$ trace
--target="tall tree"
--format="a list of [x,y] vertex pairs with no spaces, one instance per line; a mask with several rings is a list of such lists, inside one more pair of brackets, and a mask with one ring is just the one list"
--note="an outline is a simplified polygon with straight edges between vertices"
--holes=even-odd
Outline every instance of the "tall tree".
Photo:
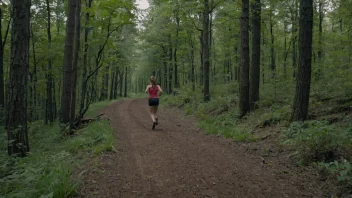
[[240,117],[243,117],[249,110],[249,64],[250,60],[249,55],[249,6],[249,0],[242,0],[242,8],[241,23],[240,21],[241,27],[241,54],[240,75],[240,96],[239,103],[240,113]]
[[261,42],[260,44],[261,36],[261,4],[260,0],[254,0],[256,1],[252,3],[252,11],[253,15],[252,20],[252,37],[253,35],[252,42],[252,62],[250,72],[250,106],[251,110],[256,108],[256,104],[259,100],[259,92],[260,76],[260,72]]
[[323,12],[324,8],[324,4],[323,0],[319,0],[319,29],[319,33],[318,40],[319,38],[318,45],[318,53],[317,51],[318,57],[318,67],[317,77],[319,78],[320,76],[322,64],[323,54],[323,26],[324,14]]
[[296,121],[301,120],[306,120],[308,113],[309,100],[311,77],[311,69],[312,47],[313,23],[313,0],[300,0],[300,7],[299,40],[299,62],[297,74],[296,79],[296,91],[294,99],[292,115],[292,120]]
[[81,16],[81,0],[76,0],[76,4],[75,17],[75,26],[74,45],[74,55],[72,65],[72,83],[71,100],[70,104],[71,102],[70,113],[71,111],[70,118],[70,125],[72,129],[74,123],[76,110],[76,101],[77,73],[78,63],[80,48],[80,42]]
[[89,31],[90,12],[88,11],[92,6],[92,1],[94,0],[88,0],[88,3],[86,0],[86,10],[87,10],[85,14],[85,23],[84,42],[84,46],[83,65],[82,81],[81,96],[81,100],[80,109],[84,109],[85,105],[86,97],[87,85],[86,80],[88,64],[89,63],[88,58],[88,53],[89,45],[88,40],[90,29]]
[[74,47],[75,29],[75,20],[76,8],[77,4],[76,0],[69,0],[68,3],[68,18],[66,24],[66,34],[64,54],[63,78],[63,82],[62,93],[61,103],[60,122],[64,124],[66,124],[70,122],[71,111],[71,105],[72,87],[70,86],[73,86],[72,81],[73,72],[72,69]]
[[176,21],[176,36],[175,34],[176,39],[175,43],[173,56],[174,62],[174,74],[175,82],[174,80],[175,86],[175,88],[179,88],[179,83],[178,70],[177,57],[177,53],[179,42],[179,34],[180,24],[179,9],[178,11],[179,7],[178,1],[176,7],[177,5],[176,11],[174,11],[174,13]]
[[270,66],[272,73],[272,77],[276,76],[275,75],[276,65],[275,48],[274,46],[275,42],[274,34],[273,29],[274,24],[273,23],[273,14],[274,10],[273,9],[273,5],[270,5],[270,12],[269,16],[270,26],[271,45],[270,44],[271,50],[271,59]]
[[[0,5],[0,115],[2,118],[2,108],[3,108],[5,104],[4,87],[4,70],[3,68],[4,64],[3,57],[4,59],[3,53],[4,53],[2,33],[2,9]],[[2,121],[1,119],[0,121],[1,123]],[[1,126],[2,124],[0,123],[0,124]]]
[[46,106],[45,123],[47,124],[48,122],[53,123],[54,119],[53,110],[53,85],[52,66],[52,57],[51,48],[52,44],[51,29],[51,12],[49,0],[46,0],[47,14],[47,27],[48,47],[48,61],[47,80],[47,90]]
[[14,155],[25,156],[29,149],[27,122],[27,92],[29,69],[29,53],[30,25],[30,0],[12,0],[13,20],[11,34],[11,52],[10,75],[9,84],[7,94],[8,92],[6,126],[8,137],[8,155]]
[[[4,73],[4,50],[7,38],[8,33],[10,28],[9,29],[11,22],[11,17],[10,19],[7,26],[5,36],[3,39],[2,30],[2,22],[3,18],[2,7],[0,7],[0,117],[3,117],[2,107],[3,109],[5,105],[5,92]],[[1,118],[0,120],[0,124],[1,126],[3,121]]]
[[291,10],[292,29],[292,61],[293,75],[294,79],[296,77],[297,61],[297,27],[298,13],[297,15],[298,9],[298,1],[300,0],[293,0],[293,4]]
[[204,90],[203,89],[204,97],[204,102],[206,102],[210,101],[210,90],[209,86],[210,76],[210,64],[209,57],[210,53],[209,44],[210,39],[209,34],[209,15],[210,11],[209,4],[209,0],[203,0],[204,7],[203,14],[203,29],[202,33],[203,33],[202,39],[203,65],[203,71],[204,84],[203,82]]

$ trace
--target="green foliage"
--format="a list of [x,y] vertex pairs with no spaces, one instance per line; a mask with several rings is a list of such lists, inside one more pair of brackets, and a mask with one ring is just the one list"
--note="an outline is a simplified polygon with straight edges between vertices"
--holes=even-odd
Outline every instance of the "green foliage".
[[87,128],[76,132],[77,137],[68,139],[65,144],[66,149],[71,153],[77,153],[85,150],[89,152],[93,152],[95,154],[99,154],[105,151],[113,151],[113,132],[112,128],[110,128],[108,120],[102,120],[91,123]]
[[88,117],[94,117],[98,115],[98,111],[107,107],[114,102],[116,102],[116,100],[112,100],[114,101],[103,101],[95,103],[89,106],[89,108],[85,115]]
[[328,163],[327,163],[322,162],[318,163],[318,167],[323,171],[326,171],[332,175],[336,177],[336,178],[341,184],[345,186],[349,189],[351,189],[352,185],[352,165],[350,161],[344,160],[340,162],[336,161]]
[[30,134],[31,152],[27,158],[9,158],[4,150],[6,147],[5,135],[1,137],[1,146],[0,159],[3,163],[0,167],[0,194],[6,197],[55,197],[59,198],[70,197],[77,194],[76,190],[80,182],[77,178],[72,178],[73,170],[84,162],[84,156],[89,153],[98,154],[107,151],[113,150],[113,131],[110,127],[108,121],[104,120],[98,120],[87,127],[76,132],[75,136],[71,137],[63,137],[57,124],[51,126],[47,126],[40,122],[31,123],[29,134]]
[[203,130],[204,130],[206,134],[220,135],[229,138],[233,139],[236,141],[255,141],[251,134],[249,130],[244,128],[239,128],[237,125],[237,109],[235,106],[236,102],[236,98],[228,94],[228,90],[234,89],[232,82],[227,86],[221,86],[215,87],[213,93],[217,94],[216,97],[212,97],[211,101],[207,103],[202,103],[203,99],[201,94],[197,94],[192,91],[191,87],[186,87],[180,90],[179,91],[180,95],[173,96],[167,95],[162,98],[162,104],[166,106],[172,106],[183,107],[187,115],[193,115],[200,119],[198,123],[198,127]]
[[308,121],[303,123],[293,122],[290,126],[285,132],[285,140],[283,144],[289,145],[294,147],[297,151],[300,162],[305,163],[313,160],[316,161],[330,161],[336,159],[338,154],[342,149],[346,148],[350,148],[352,145],[352,139],[351,141],[352,133],[351,128],[347,130],[338,128],[333,125],[329,125],[327,122],[319,121]]

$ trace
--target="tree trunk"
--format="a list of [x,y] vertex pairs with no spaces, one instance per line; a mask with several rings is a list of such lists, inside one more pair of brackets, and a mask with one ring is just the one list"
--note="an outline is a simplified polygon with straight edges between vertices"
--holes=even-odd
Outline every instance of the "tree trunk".
[[0,6],[0,126],[2,126],[4,122],[3,118],[2,120],[4,114],[5,100],[4,74],[4,54],[3,56],[4,51],[2,33],[2,9]]
[[106,66],[105,69],[102,85],[101,94],[100,101],[102,101],[107,100],[108,96],[108,91],[109,75],[109,70],[110,70],[109,66]]
[[75,36],[75,21],[76,7],[77,5],[76,0],[69,0],[68,3],[68,18],[66,24],[66,36],[65,43],[64,58],[63,75],[63,79],[62,96],[61,101],[60,122],[64,124],[66,124],[70,122],[71,111],[71,102],[72,90],[71,86],[73,85],[72,78],[73,74],[72,70],[73,58],[73,48]]
[[32,87],[33,95],[33,109],[32,107],[31,112],[29,115],[35,119],[33,120],[37,120],[39,119],[38,115],[39,115],[37,111],[38,101],[37,101],[39,97],[37,94],[36,88],[37,84],[37,66],[36,53],[35,48],[36,50],[35,44],[35,40],[33,30],[31,26],[30,27],[30,31],[32,43],[33,64],[32,79],[32,83],[33,89]]
[[75,23],[74,46],[73,51],[74,55],[72,65],[72,90],[71,94],[70,121],[70,127],[73,128],[74,123],[76,115],[76,97],[77,77],[77,72],[79,56],[80,48],[80,36],[81,22],[80,24],[81,18],[81,0],[76,0],[75,19]]
[[176,39],[175,44],[173,57],[174,59],[174,75],[175,88],[179,88],[179,82],[178,71],[177,56],[178,44],[179,30],[180,24],[180,20],[179,15],[177,10],[175,16],[177,25],[176,28]]
[[[11,21],[11,17],[10,19],[7,26],[5,36],[3,41],[2,28],[2,9],[0,6],[0,117],[2,118],[6,116],[4,116],[5,100],[5,92],[4,73],[4,50],[6,42],[10,27]],[[4,121],[3,119],[0,119],[0,126],[3,125]]]
[[[3,45],[2,28],[2,9],[0,6],[0,115],[1,119],[3,116],[3,112],[2,112],[5,105],[5,99],[4,82],[4,59],[3,61],[4,55],[3,56],[4,50]],[[3,121],[4,120],[0,119],[0,126],[3,125]]]
[[111,77],[110,88],[110,92],[109,99],[111,100],[115,99],[113,97],[113,93],[115,86],[114,88],[115,83],[114,85],[115,77],[115,73],[112,67],[111,72]]
[[292,61],[293,75],[294,79],[296,77],[297,61],[297,23],[298,17],[297,13],[298,5],[298,0],[294,0],[295,2],[295,7],[293,9],[292,14],[291,12],[292,18]]
[[272,73],[272,77],[274,77],[276,68],[276,61],[275,52],[274,43],[275,39],[274,41],[273,27],[273,23],[272,16],[273,12],[274,11],[270,10],[270,27],[271,43],[271,68],[270,66]]
[[162,56],[164,68],[164,72],[163,79],[164,77],[163,85],[165,88],[165,92],[168,93],[169,93],[168,88],[168,69],[167,62],[168,52],[166,48],[166,47],[163,46],[162,48],[163,50],[163,58]]
[[252,21],[252,38],[252,63],[250,73],[251,78],[249,79],[251,80],[250,85],[250,104],[251,110],[253,110],[258,107],[257,106],[256,104],[259,100],[259,95],[260,75],[261,45],[260,41],[261,39],[261,4],[260,0],[256,0],[252,5],[253,14]]
[[[89,46],[88,42],[89,30],[88,24],[89,26],[90,13],[87,11],[85,15],[85,27],[84,42],[83,69],[82,77],[81,100],[80,109],[84,109],[85,105],[87,90],[87,85],[88,85],[86,81],[88,64],[89,63],[88,58],[88,52]],[[92,4],[92,0],[88,0],[88,4],[86,4],[86,8],[91,8]]]
[[120,72],[120,78],[119,76],[120,80],[120,88],[119,86],[120,90],[119,96],[122,97],[123,95],[123,85],[124,79],[123,81],[124,77],[124,70],[126,69],[122,68],[122,70]]
[[200,38],[199,36],[200,42],[200,64],[199,79],[200,85],[203,85],[204,81],[204,69],[203,64],[204,66],[203,49],[203,32],[204,30],[200,32]]
[[318,40],[319,38],[318,45],[318,63],[319,63],[318,67],[317,78],[319,78],[321,73],[322,68],[323,50],[323,17],[323,9],[324,9],[322,0],[319,0],[319,33]]
[[310,92],[311,72],[312,45],[312,41],[313,17],[313,0],[300,0],[300,21],[299,28],[300,26],[299,35],[299,53],[300,59],[296,79],[296,91],[294,99],[292,115],[292,120],[295,121],[302,120],[306,120],[308,115],[309,97]]
[[7,93],[8,93],[6,124],[6,126],[8,137],[8,155],[17,155],[24,157],[29,150],[28,132],[27,125],[27,93],[29,69],[29,62],[30,22],[30,0],[18,0],[12,1],[13,19],[11,34],[11,52],[10,75],[9,85]]
[[192,38],[192,34],[190,34],[190,44],[191,50],[190,48],[191,52],[190,50],[191,66],[191,78],[192,86],[192,90],[195,91],[195,70],[194,57],[195,55],[194,50],[194,46],[195,48],[194,43]]
[[54,119],[53,112],[53,91],[52,87],[53,85],[52,66],[51,43],[52,45],[51,32],[51,12],[49,0],[46,0],[47,14],[47,27],[48,47],[48,65],[46,77],[47,77],[47,85],[46,90],[47,94],[46,101],[46,109],[45,124],[48,124],[50,121],[50,124],[53,123]]
[[126,66],[125,68],[124,83],[124,97],[127,97],[127,81],[128,69]]
[[120,82],[121,84],[121,79],[119,79],[120,73],[120,72],[119,68],[116,68],[115,80],[114,91],[114,99],[117,99],[118,95],[118,86]]
[[169,81],[168,88],[168,94],[171,94],[172,92],[172,84],[173,70],[173,66],[172,62],[173,58],[173,52],[171,40],[171,36],[170,34],[168,38],[169,40],[169,54],[168,52],[169,56],[169,70],[168,75],[169,73],[168,83]]
[[209,39],[209,10],[209,0],[203,0],[204,5],[203,16],[203,46],[202,44],[203,50],[203,61],[204,77],[203,75],[204,81],[204,88],[203,92],[204,96],[204,102],[206,102],[210,101],[210,97],[209,80],[209,65],[210,67],[209,58]]
[[242,0],[242,6],[241,27],[241,54],[240,75],[240,96],[239,103],[240,113],[240,117],[242,117],[246,115],[246,114],[249,110],[249,58],[249,32],[248,34],[249,26],[249,0]]

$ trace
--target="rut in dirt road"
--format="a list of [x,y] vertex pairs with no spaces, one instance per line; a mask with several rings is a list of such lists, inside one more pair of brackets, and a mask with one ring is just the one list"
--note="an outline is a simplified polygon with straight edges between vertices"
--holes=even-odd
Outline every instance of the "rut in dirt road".
[[116,132],[116,145],[117,153],[107,153],[99,159],[99,171],[90,171],[86,174],[82,192],[82,197],[159,197],[163,198],[174,197],[298,197],[324,197],[317,182],[304,181],[308,179],[295,174],[291,175],[283,174],[278,164],[275,168],[268,166],[263,166],[259,157],[246,155],[239,145],[223,138],[206,135],[195,127],[195,123],[192,119],[183,117],[177,110],[160,108],[159,123],[155,131],[151,131],[152,123],[148,113],[147,99],[135,99],[116,102],[103,111],[110,120],[112,126]]

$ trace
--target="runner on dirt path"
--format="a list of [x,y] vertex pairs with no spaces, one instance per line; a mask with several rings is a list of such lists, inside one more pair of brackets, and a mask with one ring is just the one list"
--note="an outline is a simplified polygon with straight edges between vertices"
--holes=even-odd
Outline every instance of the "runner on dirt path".
[[162,92],[162,90],[160,86],[156,84],[156,78],[153,76],[151,76],[149,85],[147,85],[145,92],[149,94],[149,99],[148,103],[150,107],[150,115],[152,119],[153,124],[152,129],[155,129],[155,126],[158,125],[158,120],[157,113],[159,102],[159,96]]

